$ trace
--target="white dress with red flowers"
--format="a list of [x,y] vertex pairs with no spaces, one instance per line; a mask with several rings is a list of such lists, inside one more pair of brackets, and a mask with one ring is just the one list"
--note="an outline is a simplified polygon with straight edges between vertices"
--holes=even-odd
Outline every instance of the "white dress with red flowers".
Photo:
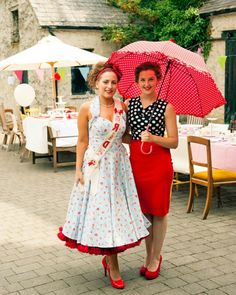
[[[96,190],[92,189],[90,182],[86,183],[83,192],[80,186],[74,186],[72,191],[65,223],[59,232],[58,237],[62,240],[66,242],[66,246],[77,249],[82,252],[93,254],[108,255],[120,252],[137,245],[139,245],[141,240],[149,234],[147,228],[149,224],[141,211],[128,154],[122,143],[122,137],[126,128],[126,115],[123,111],[121,123],[121,126],[117,133],[115,138],[110,147],[103,156],[99,163],[99,170]],[[86,177],[87,165],[91,151],[96,151],[98,147],[102,144],[106,136],[110,133],[113,126],[112,122],[100,116],[100,109],[99,98],[95,97],[91,104],[90,110],[92,114],[92,118],[89,123],[89,147],[85,153],[83,165],[83,172]]]

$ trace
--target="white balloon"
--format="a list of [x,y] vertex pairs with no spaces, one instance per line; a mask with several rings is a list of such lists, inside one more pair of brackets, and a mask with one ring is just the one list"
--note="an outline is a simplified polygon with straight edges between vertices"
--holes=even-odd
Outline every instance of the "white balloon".
[[21,106],[25,107],[31,105],[35,98],[35,93],[34,89],[31,85],[23,83],[23,84],[18,85],[15,89],[14,93],[14,97],[15,97],[17,103]]

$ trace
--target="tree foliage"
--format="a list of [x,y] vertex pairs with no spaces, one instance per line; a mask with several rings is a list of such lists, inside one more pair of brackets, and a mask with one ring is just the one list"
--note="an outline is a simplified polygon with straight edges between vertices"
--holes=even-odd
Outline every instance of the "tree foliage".
[[121,9],[129,15],[129,23],[123,26],[109,25],[104,28],[103,35],[103,39],[114,42],[121,47],[135,41],[139,40],[160,41],[173,39],[181,46],[196,51],[200,45],[204,51],[204,56],[208,55],[210,48],[210,44],[209,40],[210,36],[210,28],[209,19],[203,18],[199,15],[199,7],[203,4],[204,0],[147,0],[107,0],[110,4]]

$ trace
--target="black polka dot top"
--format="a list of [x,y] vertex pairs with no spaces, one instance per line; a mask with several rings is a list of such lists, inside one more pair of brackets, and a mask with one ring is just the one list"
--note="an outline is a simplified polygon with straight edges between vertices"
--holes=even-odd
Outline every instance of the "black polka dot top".
[[[132,139],[137,140],[141,140],[141,135],[140,137],[141,132],[145,130],[149,122],[151,114],[152,114],[152,118],[149,130],[153,135],[164,136],[165,128],[165,119],[164,115],[168,102],[164,101],[163,99],[159,99],[144,109],[142,105],[140,97],[130,99],[128,109],[128,120],[132,135]],[[154,107],[154,112],[152,113],[152,111]]]

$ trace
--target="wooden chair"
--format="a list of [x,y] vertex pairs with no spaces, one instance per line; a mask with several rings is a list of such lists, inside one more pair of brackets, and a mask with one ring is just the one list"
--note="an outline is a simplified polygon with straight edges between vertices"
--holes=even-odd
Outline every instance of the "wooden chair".
[[26,137],[24,133],[23,124],[22,120],[24,119],[24,116],[19,109],[16,116],[17,122],[14,122],[15,126],[14,128],[19,135],[20,143],[20,162],[23,162],[25,158],[30,158],[31,152],[26,147]]
[[11,117],[12,113],[13,115],[13,110],[11,109],[4,109],[4,107],[2,103],[0,105],[0,121],[2,128],[3,136],[2,147],[8,149],[9,147],[9,142],[11,139],[12,135],[13,123]]
[[61,152],[71,152],[75,153],[76,151],[76,143],[73,144],[69,146],[58,145],[58,143],[57,141],[61,139],[66,139],[73,138],[77,140],[77,136],[55,136],[51,127],[48,126],[47,128],[48,132],[48,138],[49,154],[53,156],[53,165],[55,172],[58,167],[72,166],[76,164],[76,162],[75,161],[59,162],[58,157],[58,153]]
[[21,119],[14,114],[12,112],[11,116],[13,125],[12,131],[10,136],[9,145],[9,150],[11,145],[12,146],[15,141],[15,139],[17,139],[19,143],[19,147],[22,148],[25,144],[25,137],[23,131],[23,126],[21,129]]
[[[212,196],[213,194],[213,189],[217,187],[218,207],[221,203],[220,194],[220,186],[230,184],[236,184],[236,172],[218,169],[212,169],[211,151],[211,147],[210,140],[205,138],[194,136],[187,136],[188,146],[189,161],[190,175],[190,186],[189,197],[187,207],[187,213],[191,213],[193,206],[195,186],[200,185],[207,187],[207,193],[204,211],[203,214],[203,219],[206,219],[208,215],[210,209]],[[201,162],[195,161],[193,156],[192,149],[192,144],[199,144],[205,146],[206,160]],[[195,166],[205,167],[207,171],[201,172],[195,172]]]

